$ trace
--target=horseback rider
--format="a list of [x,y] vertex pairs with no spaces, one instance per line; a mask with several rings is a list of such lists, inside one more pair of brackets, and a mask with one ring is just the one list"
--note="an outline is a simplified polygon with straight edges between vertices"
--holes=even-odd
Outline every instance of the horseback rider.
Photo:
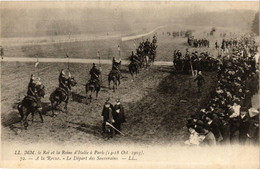
[[101,73],[101,69],[98,69],[95,63],[93,63],[93,67],[91,69],[89,73],[91,76],[90,82],[91,81],[93,81],[96,85],[100,85],[99,76]]
[[152,43],[154,43],[154,45],[157,41],[157,38],[154,34]]
[[32,100],[30,99],[34,100],[37,104],[37,110],[40,111],[41,111],[42,108],[40,98],[41,97],[38,92],[40,91],[38,91],[39,89],[37,88],[43,84],[40,82],[40,78],[35,79],[37,78],[32,74],[30,80],[29,84],[28,85],[28,89],[26,98]]
[[113,57],[112,66],[112,70],[116,70],[119,74],[121,78],[121,72],[119,68],[119,67],[121,63],[121,59],[120,58],[118,62],[115,58],[116,57]]
[[30,96],[36,96],[37,91],[36,88],[36,79],[34,75],[32,73],[30,80],[29,85],[28,83],[28,88],[27,95]]
[[133,63],[136,62],[134,63],[139,63],[139,61],[137,55],[136,56],[132,50],[132,53],[130,57],[130,61]]
[[148,54],[150,49],[150,43],[148,39],[147,38],[144,44],[144,50],[145,54]]
[[68,78],[66,78],[64,69],[62,69],[59,76],[59,87],[65,89],[68,93],[69,88],[68,90],[68,83],[67,85],[68,81]]

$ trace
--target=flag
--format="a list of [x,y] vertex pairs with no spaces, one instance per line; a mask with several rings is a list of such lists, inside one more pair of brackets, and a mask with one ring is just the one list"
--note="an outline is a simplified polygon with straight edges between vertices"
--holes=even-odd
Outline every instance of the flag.
[[38,59],[37,62],[35,64],[35,69],[39,64]]
[[39,64],[38,55],[36,55],[37,59],[36,63],[35,64],[35,69]]

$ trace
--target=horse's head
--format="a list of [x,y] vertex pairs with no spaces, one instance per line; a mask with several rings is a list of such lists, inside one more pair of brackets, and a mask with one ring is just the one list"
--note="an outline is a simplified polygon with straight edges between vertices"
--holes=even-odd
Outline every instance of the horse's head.
[[70,77],[68,80],[68,85],[74,87],[72,86],[76,86],[77,83],[75,79],[73,78],[75,77]]
[[40,84],[36,86],[36,91],[37,89],[38,96],[44,98],[45,94],[45,86],[41,84]]

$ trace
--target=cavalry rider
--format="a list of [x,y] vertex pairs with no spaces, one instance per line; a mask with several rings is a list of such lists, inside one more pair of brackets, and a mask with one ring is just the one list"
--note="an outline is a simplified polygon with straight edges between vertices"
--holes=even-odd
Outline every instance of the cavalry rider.
[[121,72],[119,68],[119,67],[121,63],[121,59],[120,58],[118,62],[115,58],[116,57],[113,57],[112,64],[112,70],[116,70],[119,74],[121,78]]
[[30,96],[36,96],[37,91],[36,88],[36,79],[34,75],[32,73],[30,80],[29,85],[28,83],[28,88],[27,95]]
[[157,38],[154,34],[152,43],[154,43],[154,45],[157,41]]
[[68,81],[68,78],[66,78],[64,69],[62,69],[59,76],[59,87],[64,89],[68,92],[69,92],[68,83],[67,85]]
[[132,53],[130,57],[130,61],[133,63],[139,63],[139,58],[138,60],[137,54],[136,56],[132,50]]
[[101,75],[101,69],[102,68],[98,69],[95,63],[93,63],[93,67],[91,69],[89,73],[91,76],[90,82],[91,81],[93,81],[96,85],[100,85],[99,78],[100,73]]

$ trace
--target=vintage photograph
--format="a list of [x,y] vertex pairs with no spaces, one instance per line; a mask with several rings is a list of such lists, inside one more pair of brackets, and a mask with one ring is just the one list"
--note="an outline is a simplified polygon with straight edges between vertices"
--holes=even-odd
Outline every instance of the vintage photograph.
[[[252,160],[248,166],[259,166],[259,48],[259,1],[253,1],[148,1],[88,1],[75,2],[61,1],[31,2],[5,2],[1,1],[0,12],[1,95],[1,156],[2,166],[7,166],[6,160],[18,161],[21,166],[38,160],[59,162],[68,161],[72,162],[105,161],[121,161],[128,160],[144,162],[154,159],[155,154],[161,152],[168,162],[172,160],[170,154],[181,151],[181,155],[174,154],[174,158],[179,160],[186,155],[192,155],[189,150],[199,148],[210,150],[223,147],[233,148],[223,156],[242,155]],[[129,146],[140,147],[137,151],[125,151]],[[165,152],[153,151],[154,146],[165,148]],[[174,152],[166,146],[181,147]],[[105,151],[104,147],[114,147],[114,151]],[[225,163],[228,167],[232,160]],[[163,158],[157,157],[160,163]],[[220,154],[225,152],[217,150]],[[53,147],[53,153],[49,151]]]

